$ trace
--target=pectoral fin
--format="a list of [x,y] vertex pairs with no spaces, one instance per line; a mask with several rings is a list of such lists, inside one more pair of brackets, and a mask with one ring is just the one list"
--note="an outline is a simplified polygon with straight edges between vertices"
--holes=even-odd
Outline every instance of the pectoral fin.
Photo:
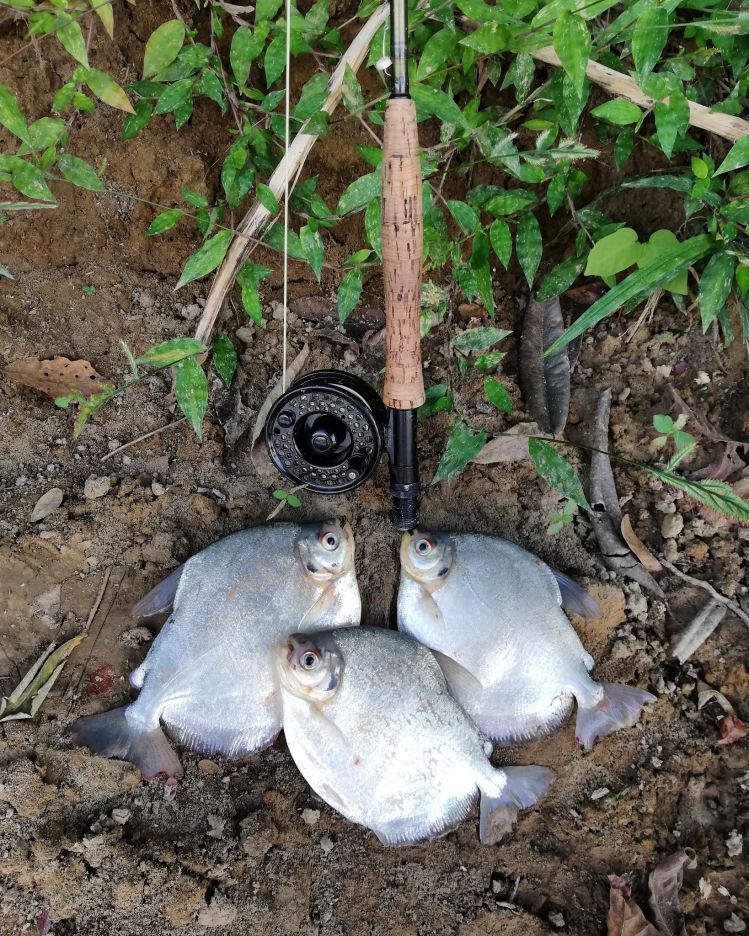
[[436,650],[431,650],[442,670],[452,693],[457,696],[466,696],[470,694],[474,695],[483,691],[484,687],[480,680],[459,663],[450,657]]

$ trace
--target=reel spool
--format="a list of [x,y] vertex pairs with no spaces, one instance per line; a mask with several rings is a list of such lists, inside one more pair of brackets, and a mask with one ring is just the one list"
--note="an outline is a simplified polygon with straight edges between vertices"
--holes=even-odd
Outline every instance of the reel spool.
[[362,379],[339,370],[321,370],[301,377],[274,404],[266,421],[265,438],[270,457],[280,472],[291,481],[314,492],[333,494],[352,490],[366,481],[377,467],[385,446],[386,409],[377,393]]

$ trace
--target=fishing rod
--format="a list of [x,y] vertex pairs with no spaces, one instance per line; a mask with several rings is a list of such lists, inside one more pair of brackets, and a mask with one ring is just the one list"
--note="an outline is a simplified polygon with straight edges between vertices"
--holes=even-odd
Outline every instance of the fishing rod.
[[386,366],[382,397],[363,379],[339,370],[315,371],[301,377],[277,400],[269,414],[265,430],[268,452],[279,471],[289,480],[316,493],[340,493],[359,487],[373,474],[384,450],[388,454],[395,527],[398,531],[412,530],[416,525],[420,487],[418,467],[416,410],[424,401],[420,343],[420,296],[423,238],[423,216],[418,134],[415,107],[408,90],[408,0],[390,0],[391,94],[385,109],[383,142],[381,224],[384,291],[386,318]]

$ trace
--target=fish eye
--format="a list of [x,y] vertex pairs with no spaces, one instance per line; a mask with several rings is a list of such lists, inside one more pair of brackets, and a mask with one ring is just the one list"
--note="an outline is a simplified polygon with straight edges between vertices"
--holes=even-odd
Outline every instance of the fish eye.
[[339,544],[339,537],[332,533],[326,533],[321,536],[320,541],[324,548],[329,551],[333,551],[337,549]]
[[319,655],[314,651],[308,649],[301,657],[300,662],[303,668],[307,670],[313,669],[319,661]]
[[428,538],[423,538],[418,541],[415,546],[416,550],[420,555],[425,556],[429,554],[434,549],[434,545]]

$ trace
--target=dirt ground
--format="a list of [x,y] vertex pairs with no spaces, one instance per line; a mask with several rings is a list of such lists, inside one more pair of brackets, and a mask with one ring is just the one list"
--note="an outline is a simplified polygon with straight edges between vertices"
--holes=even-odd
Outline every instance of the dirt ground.
[[[553,766],[559,778],[543,804],[523,816],[512,839],[497,848],[479,845],[476,821],[425,847],[389,849],[320,802],[297,773],[283,742],[243,763],[208,760],[184,751],[185,779],[176,787],[144,781],[132,766],[73,749],[62,733],[75,716],[123,705],[130,697],[126,674],[142,660],[157,628],[132,621],[128,607],[173,567],[220,536],[266,520],[278,480],[265,462],[251,463],[247,430],[280,370],[281,324],[269,311],[266,330],[250,329],[234,297],[219,326],[233,337],[241,357],[233,393],[214,382],[203,444],[182,424],[102,461],[114,448],[175,419],[168,378],[157,376],[107,406],[75,441],[71,415],[33,391],[0,382],[0,691],[7,695],[43,648],[89,628],[38,717],[0,725],[0,934],[47,932],[60,936],[155,934],[366,934],[470,936],[604,933],[610,873],[634,872],[637,897],[645,903],[644,876],[661,858],[687,845],[696,851],[696,866],[686,870],[682,898],[690,934],[722,933],[730,914],[746,915],[748,865],[734,843],[746,831],[749,770],[746,741],[720,748],[715,709],[697,710],[697,678],[724,693],[748,720],[747,629],[730,614],[683,670],[670,661],[669,642],[705,601],[705,594],[666,574],[664,603],[604,570],[591,529],[583,515],[553,538],[545,532],[558,500],[527,464],[470,467],[453,486],[427,487],[420,510],[424,526],[492,532],[516,541],[587,586],[606,609],[602,621],[578,626],[602,679],[638,684],[659,697],[637,727],[603,739],[590,754],[575,748],[572,725],[543,742],[499,754],[499,761]],[[76,123],[72,150],[96,164],[106,159],[106,180],[122,197],[59,188],[60,206],[41,217],[19,214],[3,226],[1,257],[16,279],[0,281],[0,364],[28,356],[86,358],[111,381],[127,376],[119,338],[139,353],[158,341],[193,332],[208,286],[204,282],[174,293],[172,285],[197,240],[185,223],[158,239],[142,237],[154,211],[125,195],[178,205],[181,186],[213,193],[229,134],[213,103],[200,102],[193,120],[178,134],[162,117],[127,144],[120,141],[121,116],[104,107]],[[631,459],[652,460],[650,420],[670,379],[689,402],[731,438],[747,438],[746,353],[740,342],[727,351],[700,333],[696,311],[681,316],[666,302],[627,344],[627,321],[613,319],[587,337],[575,372],[569,438],[585,439],[595,395],[603,386],[613,388],[612,440],[615,451]],[[618,491],[637,532],[651,547],[746,605],[747,530],[705,513],[644,475],[617,470]],[[392,622],[398,542],[389,521],[386,466],[368,484],[349,496],[327,499],[306,494],[293,520],[345,513],[354,526],[365,623]],[[377,384],[383,363],[382,343],[330,339],[331,323],[301,316],[310,303],[334,315],[335,277],[326,272],[321,288],[292,263],[291,346],[310,345],[309,367],[344,366]],[[515,408],[508,418],[483,405],[479,376],[458,377],[449,359],[449,335],[468,320],[457,312],[424,342],[427,383],[451,380],[460,414],[494,434],[527,417],[517,387],[514,347],[501,368]],[[20,93],[27,114],[40,117],[71,66],[48,40],[0,66],[0,81]],[[117,5],[117,40],[94,48],[93,63],[128,78],[151,29],[172,15],[168,3]],[[354,146],[370,139],[350,121],[341,123],[315,150],[310,165],[331,205],[361,167]],[[643,233],[681,218],[678,202],[648,195],[646,204],[631,197],[610,207]],[[496,277],[497,324],[516,329],[527,294],[517,269]],[[450,418],[439,414],[419,430],[423,477],[430,479],[446,441]],[[359,218],[330,235],[331,257],[342,259],[360,245]],[[64,490],[63,505],[40,523],[29,520],[36,500],[53,486]],[[380,317],[381,279],[372,275],[363,298],[373,321]],[[281,297],[277,257],[257,255],[276,270],[262,296],[267,305]],[[675,509],[685,520],[679,536],[663,541],[661,520]],[[95,499],[84,496],[84,482],[91,477],[110,479],[108,492]],[[590,196],[610,178],[610,165],[590,166]],[[19,49],[21,28],[5,25],[2,51]],[[641,145],[632,172],[653,160]]]

